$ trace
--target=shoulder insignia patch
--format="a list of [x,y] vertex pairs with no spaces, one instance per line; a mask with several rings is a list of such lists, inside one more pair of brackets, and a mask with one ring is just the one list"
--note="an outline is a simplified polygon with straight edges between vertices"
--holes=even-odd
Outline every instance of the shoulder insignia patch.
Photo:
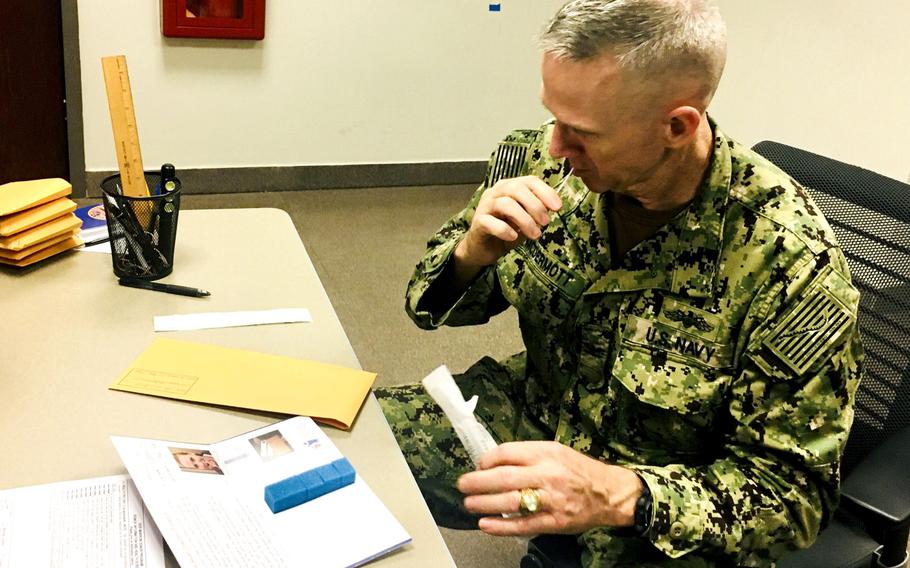
[[802,300],[788,310],[763,341],[764,345],[782,362],[798,374],[804,373],[824,354],[828,352],[851,326],[855,318],[854,314],[834,292],[831,288],[844,285],[845,281],[838,273],[832,271],[825,277],[821,278],[811,285]]
[[498,146],[496,151],[487,181],[487,187],[491,187],[500,180],[524,175],[527,171],[527,156],[530,145],[529,143],[501,142]]
[[532,147],[539,142],[541,134],[540,130],[514,130],[498,144],[497,148],[488,166],[488,173],[485,187],[491,187],[500,180],[529,174],[529,170],[531,157],[529,153]]

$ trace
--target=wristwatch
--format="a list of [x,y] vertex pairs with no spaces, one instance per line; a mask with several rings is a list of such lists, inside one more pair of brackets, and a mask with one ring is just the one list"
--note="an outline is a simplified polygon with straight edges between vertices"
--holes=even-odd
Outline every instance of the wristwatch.
[[647,485],[642,479],[643,489],[641,495],[637,498],[634,514],[634,522],[633,529],[636,535],[640,536],[645,535],[650,528],[653,502],[651,493]]

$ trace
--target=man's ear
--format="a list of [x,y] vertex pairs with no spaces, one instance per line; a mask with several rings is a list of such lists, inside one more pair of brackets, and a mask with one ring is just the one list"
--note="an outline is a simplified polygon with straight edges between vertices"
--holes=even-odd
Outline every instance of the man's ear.
[[666,141],[667,146],[671,148],[678,148],[686,145],[693,137],[697,131],[702,119],[702,113],[695,108],[690,106],[680,106],[673,109],[668,113],[665,131]]

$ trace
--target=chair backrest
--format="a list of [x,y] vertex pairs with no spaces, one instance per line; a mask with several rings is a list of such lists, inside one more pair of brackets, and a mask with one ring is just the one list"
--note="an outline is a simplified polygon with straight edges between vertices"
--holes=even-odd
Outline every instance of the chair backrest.
[[842,472],[845,476],[874,448],[895,432],[910,423],[910,185],[867,170],[779,143],[765,141],[752,148],[780,167],[808,191],[831,225],[846,256],[854,283],[861,292],[859,324],[866,355],[863,378],[856,396],[854,425],[842,460]]

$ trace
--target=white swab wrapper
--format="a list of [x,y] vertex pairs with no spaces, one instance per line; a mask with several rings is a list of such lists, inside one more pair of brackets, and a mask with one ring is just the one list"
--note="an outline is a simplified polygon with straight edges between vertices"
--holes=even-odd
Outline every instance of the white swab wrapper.
[[431,372],[421,383],[437,404],[441,407],[452,424],[458,437],[464,445],[471,459],[476,467],[482,455],[497,446],[496,442],[484,426],[477,421],[474,412],[478,399],[477,395],[466,401],[448,369],[444,364]]

